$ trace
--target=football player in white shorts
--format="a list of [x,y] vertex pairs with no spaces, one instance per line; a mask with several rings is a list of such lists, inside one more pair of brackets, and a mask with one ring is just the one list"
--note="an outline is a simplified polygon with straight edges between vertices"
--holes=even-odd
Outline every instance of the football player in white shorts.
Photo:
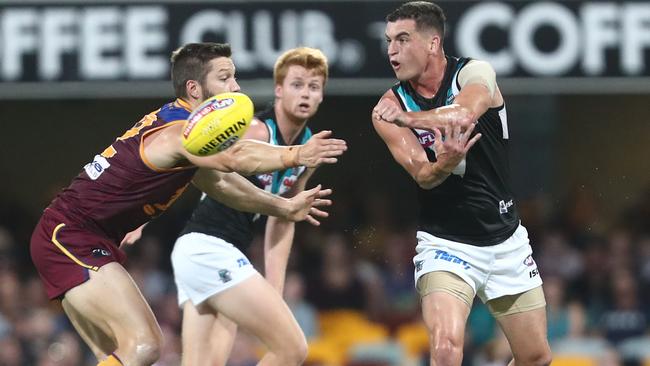
[[[287,263],[294,235],[294,222],[268,216],[265,239],[265,279],[253,267],[243,252],[252,242],[253,223],[258,216],[235,210],[209,197],[204,197],[194,211],[192,216],[175,245],[171,258],[179,297],[179,303],[183,309],[183,365],[225,365],[230,353],[238,326],[243,327],[262,341],[268,348],[259,365],[301,365],[306,356],[307,348],[305,337],[281,296]],[[328,75],[327,59],[321,51],[305,47],[288,50],[278,58],[274,69],[275,101],[272,107],[257,115],[244,138],[262,141],[274,145],[309,144],[313,139],[328,136],[330,132],[321,132],[312,136],[311,130],[306,126],[307,120],[315,114],[323,98],[323,91]],[[291,196],[303,191],[314,169],[302,167],[295,167],[271,173],[248,177],[256,186],[278,195]]]
[[446,56],[443,48],[445,17],[440,6],[424,1],[416,1],[403,4],[387,16],[386,36],[389,61],[399,81],[382,96],[372,113],[374,127],[391,152],[394,158],[417,181],[420,209],[417,254],[414,258],[416,287],[421,297],[423,317],[431,338],[430,352],[432,365],[461,365],[465,326],[475,295],[485,302],[507,337],[514,357],[509,365],[550,365],[551,351],[547,340],[545,303],[540,275],[533,259],[526,229],[521,224],[509,184],[509,171],[507,158],[509,134],[505,103],[496,83],[495,72],[487,62]]

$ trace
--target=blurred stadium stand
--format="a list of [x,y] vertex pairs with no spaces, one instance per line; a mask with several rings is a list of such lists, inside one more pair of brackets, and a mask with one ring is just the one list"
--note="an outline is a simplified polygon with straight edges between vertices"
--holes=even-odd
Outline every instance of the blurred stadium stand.
[[[310,341],[308,364],[334,366],[416,366],[428,364],[428,334],[420,321],[419,304],[412,282],[416,202],[414,185],[392,158],[372,128],[368,115],[379,97],[394,81],[384,53],[383,16],[401,2],[373,0],[312,2],[308,1],[55,1],[0,1],[0,72],[0,228],[0,366],[63,366],[94,365],[91,355],[57,307],[47,302],[29,257],[29,238],[40,212],[92,156],[143,115],[173,97],[167,69],[169,52],[186,41],[206,40],[231,42],[241,86],[261,108],[272,99],[271,68],[279,51],[302,44],[322,48],[330,58],[332,76],[324,103],[310,125],[316,130],[331,128],[351,146],[339,165],[321,168],[311,181],[336,189],[330,218],[318,229],[299,224],[285,297]],[[444,45],[448,54],[487,59],[496,67],[501,90],[506,97],[511,131],[511,164],[513,185],[545,284],[549,329],[556,366],[650,365],[650,152],[648,115],[650,98],[650,2],[439,1],[448,14],[450,31]],[[128,269],[150,303],[166,336],[160,366],[180,365],[180,318],[169,260],[170,248],[197,200],[198,191],[188,192],[171,210],[147,227],[143,239],[129,251]],[[467,328],[464,365],[505,365],[510,357],[507,342],[483,305],[475,303]],[[261,346],[243,331],[236,342],[229,366],[255,365]],[[261,264],[261,231],[248,252],[251,261]]]

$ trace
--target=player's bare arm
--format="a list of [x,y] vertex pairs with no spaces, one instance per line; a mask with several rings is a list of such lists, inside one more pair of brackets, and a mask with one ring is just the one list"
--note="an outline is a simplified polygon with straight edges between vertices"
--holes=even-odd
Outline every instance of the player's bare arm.
[[[469,150],[482,135],[478,134],[469,139],[475,126],[471,125],[465,133],[461,133],[461,126],[456,126],[451,129],[446,127],[441,130],[434,128],[437,162],[429,162],[424,150],[413,133],[407,128],[387,123],[379,119],[373,112],[373,124],[376,131],[385,142],[394,158],[413,178],[422,189],[430,189],[442,184],[465,156]],[[443,132],[448,137],[442,142]]]
[[214,161],[217,167],[225,167],[227,171],[235,171],[245,175],[267,172],[298,166],[314,167],[321,164],[332,164],[338,161],[337,157],[341,155],[348,149],[344,140],[329,138],[332,131],[323,131],[314,135],[305,145],[279,146],[259,141],[249,140],[240,140],[230,148],[220,153],[207,157],[196,157],[185,152],[187,160],[198,166],[210,166]]
[[460,72],[458,78],[461,90],[454,100],[453,104],[427,111],[413,112],[406,112],[402,110],[396,97],[390,89],[385,93],[373,111],[377,118],[385,122],[393,123],[399,126],[424,129],[431,131],[435,128],[441,129],[446,127],[452,128],[456,125],[460,125],[463,132],[491,107],[497,107],[503,104],[503,99],[496,84],[496,74],[488,62],[472,60]]
[[231,147],[222,152],[206,157],[199,157],[191,154],[184,149],[181,143],[181,134],[182,124],[177,123],[154,133],[146,138],[144,142],[144,155],[151,164],[162,169],[167,169],[183,165],[184,161],[199,167],[215,169],[225,172],[236,172],[246,175],[268,172],[298,166],[313,167],[322,164],[332,164],[338,161],[337,157],[343,154],[347,149],[346,141],[340,139],[330,138],[332,131],[323,131],[314,135],[305,145],[283,146],[276,146],[263,142],[246,139],[239,141]]
[[460,92],[454,100],[454,103],[466,109],[470,112],[474,122],[490,108],[502,106],[504,102],[496,82],[496,74],[493,68],[488,62],[476,60],[471,60],[466,66],[462,68],[458,75],[458,83],[461,88]]
[[[293,242],[295,230],[295,223],[279,217],[268,217],[265,229],[264,248],[264,265],[265,270],[264,275],[268,282],[281,294],[282,294],[286,276],[286,270]],[[299,176],[291,190],[284,194],[285,197],[292,197],[299,193],[304,191],[308,180],[315,170],[315,168],[308,168],[305,172]]]
[[202,168],[194,175],[193,184],[211,197],[237,210],[281,217],[290,221],[301,221],[305,220],[314,225],[320,225],[318,219],[327,217],[328,213],[317,208],[331,205],[331,200],[324,198],[331,194],[331,189],[321,189],[321,185],[301,193],[289,199],[278,196],[257,187],[245,178],[236,173],[225,173],[217,170]]

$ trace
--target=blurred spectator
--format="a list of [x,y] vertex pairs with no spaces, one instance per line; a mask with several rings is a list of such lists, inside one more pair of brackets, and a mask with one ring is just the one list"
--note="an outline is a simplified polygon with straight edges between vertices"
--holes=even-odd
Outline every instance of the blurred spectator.
[[563,215],[559,216],[562,220],[562,224],[564,231],[572,241],[572,243],[580,248],[583,243],[582,238],[589,235],[593,235],[593,233],[599,233],[603,231],[603,223],[600,214],[600,209],[596,195],[590,187],[582,185],[576,185],[569,191],[564,210]]
[[583,336],[585,331],[585,314],[583,306],[577,301],[567,302],[565,296],[565,283],[562,278],[555,276],[548,276],[544,278],[544,292],[547,304],[547,314],[548,336],[549,342],[560,340],[567,337],[576,337]]
[[7,265],[5,268],[0,268],[0,314],[11,321],[14,321],[19,316],[19,312],[25,309],[21,302],[20,284],[17,273]]
[[322,250],[322,260],[318,277],[309,285],[306,298],[320,310],[351,309],[363,311],[369,308],[368,300],[369,292],[358,272],[358,263],[350,248],[349,242],[342,234],[331,234],[326,237]]
[[24,356],[22,348],[18,339],[11,334],[7,334],[0,337],[0,365],[5,366],[21,366],[26,365],[26,360]]
[[621,217],[620,221],[636,233],[646,235],[650,234],[650,183],[640,194],[633,204]]
[[628,230],[621,228],[617,228],[610,233],[608,240],[608,249],[609,267],[611,270],[626,269],[633,271],[636,269],[637,263],[635,262],[636,256],[633,251],[631,234]]
[[38,366],[75,366],[83,364],[82,360],[83,356],[77,335],[71,332],[62,332],[53,339],[48,347],[46,352],[40,355],[38,363]]
[[583,260],[579,252],[570,246],[564,233],[556,229],[552,229],[544,233],[536,249],[536,257],[542,276],[559,276],[567,280],[573,279],[579,276],[583,270]]
[[612,303],[602,316],[601,321],[601,326],[602,332],[607,340],[615,345],[629,338],[643,335],[646,331],[648,325],[647,316],[644,310],[646,308],[639,302],[637,281],[630,271],[625,269],[618,269],[613,275],[610,280],[611,294],[610,298]]
[[505,336],[499,328],[495,333],[495,337],[485,344],[482,351],[478,354],[473,363],[476,366],[504,366],[508,364],[512,358],[509,345]]
[[297,272],[293,271],[289,271],[286,276],[284,291],[284,298],[292,312],[304,334],[307,339],[315,338],[318,334],[318,321],[316,309],[304,299],[305,285],[302,276]]
[[[181,364],[181,355],[182,347],[179,329],[171,326],[167,324],[161,323],[161,328],[163,335],[163,344],[161,348],[161,352],[160,359],[156,362],[155,366],[177,366]],[[174,298],[174,303],[176,306],[176,301]]]
[[419,297],[415,289],[414,282],[414,268],[412,259],[415,253],[415,243],[413,239],[414,234],[410,233],[392,233],[387,236],[383,242],[383,254],[381,262],[380,271],[384,298],[381,319],[390,325],[398,325],[418,319],[420,315],[419,304]]
[[259,358],[256,352],[257,346],[256,340],[248,333],[244,329],[240,329],[235,339],[229,360],[228,361],[228,366],[256,366]]
[[604,351],[603,355],[598,358],[597,366],[622,366],[623,363],[619,354],[614,348],[609,348]]
[[[150,303],[155,302],[162,297],[173,287],[173,282],[169,271],[164,271],[161,264],[163,260],[162,249],[163,251],[163,243],[157,236],[149,235],[144,235],[141,239],[132,246],[127,247],[129,251],[130,258],[127,264],[127,269],[133,278],[145,297]],[[164,261],[168,261],[168,256],[166,256]]]
[[[496,332],[500,332],[495,319],[489,311],[486,305],[476,298],[473,305],[468,318],[466,329],[464,351],[463,365],[474,365],[470,362],[475,355],[479,355],[479,357],[486,357],[485,353],[486,349],[495,346],[490,344],[494,340]],[[508,351],[510,348],[506,347]],[[487,357],[492,359],[493,357]]]
[[589,240],[589,243],[582,254],[584,265],[584,272],[570,284],[570,290],[567,296],[569,301],[576,300],[585,306],[587,315],[586,324],[588,330],[593,330],[599,326],[600,319],[607,305],[608,299],[608,279],[610,275],[610,263],[605,243],[601,238],[594,237]]

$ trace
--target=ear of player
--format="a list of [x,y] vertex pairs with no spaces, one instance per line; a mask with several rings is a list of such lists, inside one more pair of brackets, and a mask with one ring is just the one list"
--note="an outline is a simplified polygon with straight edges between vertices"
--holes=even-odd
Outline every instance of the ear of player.
[[247,95],[240,93],[230,92],[216,95],[206,100],[191,113],[184,125],[181,136],[183,145],[187,151],[194,155],[201,156],[208,156],[222,151],[231,146],[242,137],[250,125],[254,111],[253,103]]

